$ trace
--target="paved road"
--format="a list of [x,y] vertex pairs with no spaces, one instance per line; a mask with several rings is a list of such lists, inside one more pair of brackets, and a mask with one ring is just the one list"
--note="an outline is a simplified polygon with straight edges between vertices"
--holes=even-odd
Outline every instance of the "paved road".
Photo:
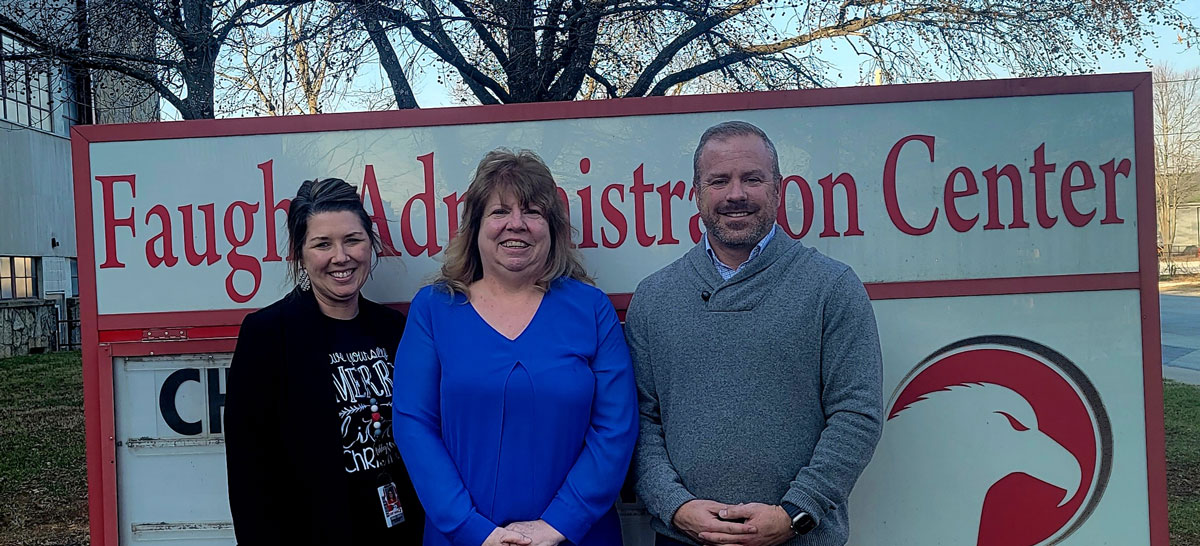
[[1160,297],[1163,372],[1164,377],[1193,384],[1200,384],[1200,292],[1191,292],[1187,295],[1163,293]]

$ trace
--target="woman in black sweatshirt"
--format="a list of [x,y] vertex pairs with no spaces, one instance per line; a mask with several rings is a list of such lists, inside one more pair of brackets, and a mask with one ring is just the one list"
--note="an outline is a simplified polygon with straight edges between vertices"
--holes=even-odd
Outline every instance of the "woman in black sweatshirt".
[[342,544],[394,546],[421,543],[424,515],[392,437],[392,381],[396,349],[406,320],[401,313],[367,300],[360,294],[380,245],[354,188],[338,178],[303,182],[289,208],[288,227],[292,274],[298,286],[282,299],[246,317],[242,323],[228,378],[224,418],[230,504],[238,543],[245,546],[268,544]]

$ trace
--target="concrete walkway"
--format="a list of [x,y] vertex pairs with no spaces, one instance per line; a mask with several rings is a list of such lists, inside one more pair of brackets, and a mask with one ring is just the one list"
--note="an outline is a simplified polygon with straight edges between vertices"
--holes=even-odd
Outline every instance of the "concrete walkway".
[[1160,306],[1163,376],[1169,379],[1192,384],[1200,385],[1200,287],[1193,285],[1160,286]]

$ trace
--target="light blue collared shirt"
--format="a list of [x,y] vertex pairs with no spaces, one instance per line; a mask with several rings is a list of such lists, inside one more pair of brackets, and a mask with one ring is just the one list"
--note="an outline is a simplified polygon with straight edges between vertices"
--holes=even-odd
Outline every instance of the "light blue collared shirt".
[[718,259],[710,244],[706,233],[704,239],[706,250],[717,270],[724,280],[728,280],[749,262],[756,258],[775,235],[777,226],[773,224],[771,229],[756,245],[751,251],[747,260],[743,262],[735,268],[730,268]]

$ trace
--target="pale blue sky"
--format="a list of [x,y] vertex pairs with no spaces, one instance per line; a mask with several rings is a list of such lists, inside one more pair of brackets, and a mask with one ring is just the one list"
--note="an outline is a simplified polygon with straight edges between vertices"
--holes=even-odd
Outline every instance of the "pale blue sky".
[[[1168,27],[1159,27],[1160,32],[1156,46],[1151,39],[1144,42],[1147,57],[1156,64],[1169,63],[1177,69],[1183,69],[1200,66],[1200,43],[1192,43],[1190,49],[1178,42],[1176,30]],[[1127,56],[1119,59],[1107,59],[1102,62],[1101,72],[1107,73],[1116,72],[1143,71],[1149,69],[1143,60]],[[1180,10],[1200,25],[1200,0],[1186,0],[1181,3]]]
[[[1142,71],[1150,69],[1147,63],[1168,63],[1179,69],[1183,69],[1200,66],[1200,44],[1193,44],[1190,49],[1178,42],[1175,29],[1168,27],[1158,27],[1158,40],[1148,39],[1144,42],[1146,59],[1134,57],[1131,49],[1125,57],[1106,57],[1101,59],[1099,73]],[[424,108],[455,106],[446,87],[437,83],[434,71],[428,71],[423,74],[410,74],[411,83],[420,106]],[[857,85],[861,59],[855,56],[848,46],[844,44],[832,44],[833,53],[828,59],[837,64],[842,77],[836,80],[839,86]],[[364,86],[380,87],[386,78],[379,66],[364,68],[360,73]],[[1184,13],[1200,24],[1200,0],[1184,0],[1180,5]],[[176,110],[163,100],[163,119],[179,119]],[[358,108],[348,104],[335,109],[340,112]]]

